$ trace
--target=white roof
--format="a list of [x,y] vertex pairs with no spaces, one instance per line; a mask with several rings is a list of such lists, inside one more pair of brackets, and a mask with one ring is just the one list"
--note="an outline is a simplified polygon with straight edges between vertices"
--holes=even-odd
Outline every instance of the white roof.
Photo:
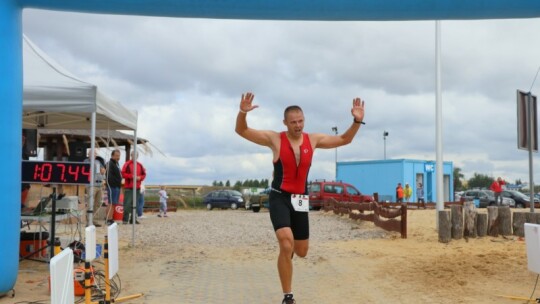
[[96,85],[81,80],[66,70],[49,57],[25,36],[23,36],[23,55],[24,77],[23,104],[23,128],[56,129],[91,129],[91,113],[96,111],[96,129],[125,130],[135,130],[137,126],[137,112],[125,107],[120,103],[103,94]]

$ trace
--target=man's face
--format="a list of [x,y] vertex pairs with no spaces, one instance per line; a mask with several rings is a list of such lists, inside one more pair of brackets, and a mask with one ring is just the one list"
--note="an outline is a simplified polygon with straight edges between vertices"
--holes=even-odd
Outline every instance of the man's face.
[[289,134],[295,136],[301,136],[304,126],[304,116],[302,111],[296,110],[292,110],[294,111],[290,111],[286,114],[286,118],[283,122],[287,128]]
[[118,161],[119,161],[120,157],[120,153],[116,152],[113,152],[112,157],[113,160]]

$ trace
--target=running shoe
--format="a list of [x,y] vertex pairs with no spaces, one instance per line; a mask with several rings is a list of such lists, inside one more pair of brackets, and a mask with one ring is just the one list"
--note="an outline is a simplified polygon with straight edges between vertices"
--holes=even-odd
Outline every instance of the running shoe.
[[285,296],[282,302],[282,304],[296,304],[296,302],[293,297],[293,295],[289,294]]

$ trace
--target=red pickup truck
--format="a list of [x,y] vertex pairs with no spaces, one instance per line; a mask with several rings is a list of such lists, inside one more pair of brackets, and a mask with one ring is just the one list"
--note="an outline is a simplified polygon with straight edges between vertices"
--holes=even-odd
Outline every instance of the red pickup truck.
[[308,185],[309,202],[311,209],[318,210],[323,206],[324,201],[333,198],[339,201],[364,202],[370,202],[375,200],[371,195],[364,195],[357,189],[353,185],[339,181],[334,181],[316,180]]

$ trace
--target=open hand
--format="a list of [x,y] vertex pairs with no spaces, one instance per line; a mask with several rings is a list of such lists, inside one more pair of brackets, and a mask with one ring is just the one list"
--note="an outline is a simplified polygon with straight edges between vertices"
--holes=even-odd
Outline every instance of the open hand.
[[258,105],[252,105],[253,100],[254,98],[254,94],[250,92],[246,92],[248,93],[242,94],[242,96],[240,104],[240,110],[244,112],[248,112],[258,107]]
[[351,113],[356,121],[363,121],[364,115],[364,101],[357,97],[358,98],[353,99],[353,106],[351,110]]

